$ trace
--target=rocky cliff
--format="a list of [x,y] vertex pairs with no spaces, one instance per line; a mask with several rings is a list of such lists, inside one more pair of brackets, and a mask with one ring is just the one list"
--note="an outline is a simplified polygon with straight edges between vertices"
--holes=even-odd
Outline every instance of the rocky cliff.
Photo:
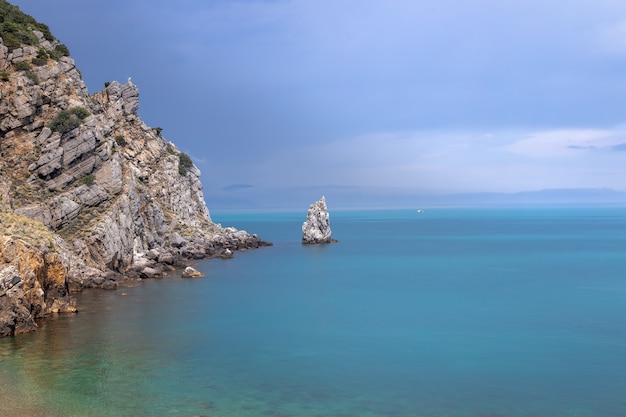
[[[46,31],[45,25],[23,25],[18,29],[28,34],[14,37],[15,27],[8,27],[5,19],[0,36],[0,336],[29,331],[36,327],[35,320],[52,312],[75,311],[70,292],[87,287],[115,288],[116,282],[127,277],[153,277],[184,264],[184,260],[219,256],[228,257],[235,251],[267,245],[256,236],[213,223],[204,201],[199,171],[188,157],[162,136],[159,128],[148,127],[138,115],[139,90],[131,81],[107,83],[103,91],[90,95],[78,70],[63,46]],[[27,39],[28,43],[19,43],[14,39]]]

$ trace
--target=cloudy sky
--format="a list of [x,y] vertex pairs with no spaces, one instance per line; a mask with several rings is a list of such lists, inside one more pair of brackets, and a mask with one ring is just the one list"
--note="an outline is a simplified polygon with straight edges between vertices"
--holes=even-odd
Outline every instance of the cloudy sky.
[[69,47],[91,93],[102,89],[105,81],[132,79],[141,92],[140,115],[149,126],[162,127],[164,136],[190,155],[202,172],[206,195],[246,193],[250,189],[236,184],[252,185],[257,190],[302,187],[362,187],[403,189],[418,193],[507,192],[553,188],[611,188],[626,191],[626,2],[620,0],[182,0],[10,0],[27,13],[49,25],[56,36]]

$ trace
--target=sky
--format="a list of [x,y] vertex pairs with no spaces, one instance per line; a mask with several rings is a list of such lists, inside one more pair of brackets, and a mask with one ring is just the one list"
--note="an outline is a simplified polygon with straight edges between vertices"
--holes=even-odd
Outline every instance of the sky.
[[163,128],[163,136],[190,155],[201,171],[206,200],[218,204],[253,204],[253,196],[292,193],[312,202],[322,193],[329,194],[353,191],[418,195],[481,192],[506,192],[570,188],[608,188],[626,192],[626,3],[622,0],[189,0],[170,1],[154,0],[11,0],[25,12],[49,25],[54,35],[67,45],[91,93],[101,90],[107,81],[132,79],[140,91],[140,116],[150,126]]

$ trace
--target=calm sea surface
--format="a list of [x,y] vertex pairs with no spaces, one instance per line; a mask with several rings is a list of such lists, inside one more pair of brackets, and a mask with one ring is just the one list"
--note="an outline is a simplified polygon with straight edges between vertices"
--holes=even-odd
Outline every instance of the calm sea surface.
[[79,296],[80,313],[43,321],[38,332],[0,341],[0,416],[100,417],[149,416],[269,417],[591,417],[626,416],[626,208],[553,208],[549,209],[443,209],[391,211],[330,212],[333,236],[341,242],[323,246],[302,246],[300,229],[305,213],[213,214],[213,220],[258,234],[276,245],[236,255],[235,259],[201,261],[195,266],[206,274],[206,278],[149,280],[113,291],[88,291]]

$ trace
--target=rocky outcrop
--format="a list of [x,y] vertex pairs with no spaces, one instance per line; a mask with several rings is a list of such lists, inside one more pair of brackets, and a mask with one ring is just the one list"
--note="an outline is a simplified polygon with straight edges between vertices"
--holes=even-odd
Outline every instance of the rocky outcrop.
[[186,267],[182,273],[181,276],[183,278],[196,278],[203,277],[203,274],[199,271],[192,267]]
[[[234,252],[269,245],[257,236],[213,223],[203,197],[200,172],[176,146],[161,136],[161,129],[148,127],[138,115],[139,91],[130,79],[125,83],[111,82],[100,92],[89,94],[74,61],[68,56],[57,57],[58,41],[45,38],[40,32],[34,31],[40,44],[6,47],[0,37],[0,217],[0,304],[0,335],[17,333],[34,328],[34,320],[56,311],[73,311],[69,293],[89,287],[114,289],[120,280],[163,276],[173,269],[184,267],[186,260],[213,257],[231,257]],[[39,232],[33,233],[17,230],[28,226]]]
[[0,336],[12,335],[26,332],[36,328],[35,320],[52,313],[76,311],[74,302],[70,295],[68,278],[69,260],[64,254],[62,240],[55,236],[41,223],[30,219],[5,213],[0,215],[0,230],[4,232],[0,236]]
[[19,272],[15,266],[11,265],[0,270],[0,337],[18,334],[27,332],[36,327],[35,319],[30,313],[29,305],[26,301],[23,285]]
[[332,242],[329,215],[324,195],[322,198],[310,206],[307,213],[307,218],[302,227],[303,236],[302,241],[303,244],[315,244],[328,243]]

